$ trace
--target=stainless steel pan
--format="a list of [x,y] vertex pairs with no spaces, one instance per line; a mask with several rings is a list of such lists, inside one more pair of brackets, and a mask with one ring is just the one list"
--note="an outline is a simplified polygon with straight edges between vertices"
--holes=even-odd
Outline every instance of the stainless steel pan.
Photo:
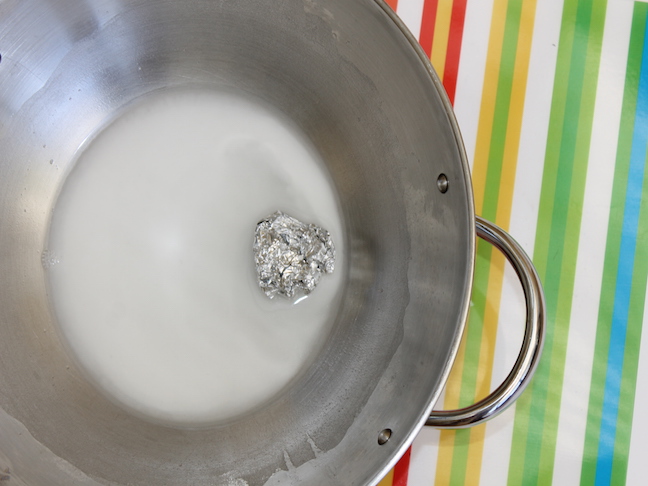
[[[471,425],[498,413],[522,391],[537,363],[542,343],[544,311],[541,287],[530,262],[512,239],[487,222],[475,219],[469,171],[457,124],[437,76],[412,36],[381,0],[284,0],[276,2],[220,0],[2,0],[0,7],[0,470],[8,485],[260,485],[264,484],[361,485],[378,483],[424,424],[455,427]],[[171,87],[236,88],[277,107],[303,130],[325,161],[343,211],[347,259],[345,292],[332,331],[312,365],[286,391],[254,414],[214,427],[195,429],[157,425],[116,406],[83,377],[57,337],[41,259],[53,205],[79,147],[124,106],[146,93]],[[528,304],[526,341],[511,376],[491,397],[467,410],[430,414],[450,371],[468,314],[477,234],[501,247],[520,274]]]

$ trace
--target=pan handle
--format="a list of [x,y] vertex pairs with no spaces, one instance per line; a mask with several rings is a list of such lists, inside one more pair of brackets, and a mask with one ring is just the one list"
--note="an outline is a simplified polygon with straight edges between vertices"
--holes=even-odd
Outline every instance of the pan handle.
[[518,275],[524,292],[526,304],[526,325],[523,344],[512,370],[501,385],[488,396],[475,404],[462,409],[452,410],[432,411],[425,425],[439,428],[453,429],[465,428],[480,424],[502,412],[513,403],[527,386],[538,364],[544,340],[545,328],[545,302],[541,282],[531,261],[524,251],[509,234],[494,224],[477,216],[476,221],[476,232],[479,237],[490,243],[503,253]]

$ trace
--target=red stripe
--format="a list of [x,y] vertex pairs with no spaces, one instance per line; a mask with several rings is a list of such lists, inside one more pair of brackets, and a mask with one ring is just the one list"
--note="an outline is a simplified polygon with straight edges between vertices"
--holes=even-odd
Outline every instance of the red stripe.
[[394,12],[396,12],[398,1],[399,0],[386,0],[386,3],[391,7]]
[[407,486],[411,452],[411,446],[401,458],[392,471],[394,471],[393,477],[392,486]]
[[467,0],[454,0],[452,9],[445,66],[443,83],[451,103],[454,104],[459,63],[462,41],[465,18]]
[[419,42],[429,59],[431,55],[433,39],[438,5],[438,0],[424,0],[424,3],[422,15],[421,30],[419,38]]

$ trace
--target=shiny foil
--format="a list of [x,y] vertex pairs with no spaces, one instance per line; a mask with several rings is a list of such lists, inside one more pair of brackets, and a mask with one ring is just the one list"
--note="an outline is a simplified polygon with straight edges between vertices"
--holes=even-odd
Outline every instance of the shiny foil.
[[328,231],[314,224],[306,224],[280,211],[277,211],[257,224],[253,247],[259,286],[270,299],[278,295],[290,298],[302,294],[308,294],[314,290],[323,273],[333,273],[335,260],[335,249]]

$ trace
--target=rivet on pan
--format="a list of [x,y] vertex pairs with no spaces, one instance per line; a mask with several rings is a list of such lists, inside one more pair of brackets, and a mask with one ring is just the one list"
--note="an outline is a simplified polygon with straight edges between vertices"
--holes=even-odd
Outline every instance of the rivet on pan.
[[386,428],[381,431],[378,436],[378,443],[379,445],[383,445],[388,442],[390,438],[392,433],[391,429]]
[[448,189],[449,184],[447,176],[444,174],[440,174],[437,180],[437,186],[438,188],[441,193],[446,193]]

